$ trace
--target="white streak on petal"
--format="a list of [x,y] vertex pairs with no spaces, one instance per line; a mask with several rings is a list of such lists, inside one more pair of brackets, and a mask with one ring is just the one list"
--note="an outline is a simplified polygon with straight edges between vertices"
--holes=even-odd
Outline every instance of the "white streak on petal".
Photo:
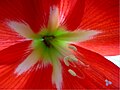
[[52,83],[56,85],[57,89],[58,90],[60,90],[62,82],[62,70],[60,62],[56,63],[58,64],[53,64],[53,68],[52,79]]
[[18,76],[27,71],[28,70],[38,62],[39,58],[38,54],[36,53],[38,52],[33,51],[20,65],[19,64],[15,71],[14,73],[18,75]]
[[68,43],[81,42],[92,39],[94,35],[96,35],[100,33],[100,32],[93,30],[76,30],[72,32],[67,32],[63,34],[59,35],[59,40],[62,40],[68,42]]
[[27,23],[25,23],[14,21],[10,21],[7,23],[9,27],[22,36],[30,39],[30,37],[31,39],[33,34],[34,36],[34,33],[30,27]]
[[81,42],[92,39],[93,36],[99,34],[100,32],[93,30],[76,30],[78,31],[73,31],[74,34],[75,32],[74,36],[76,37],[72,38],[76,40],[74,41]]
[[53,30],[57,28],[59,24],[59,12],[58,8],[54,6],[55,7],[51,7],[50,10],[50,14],[49,18],[48,27],[51,29],[49,30]]

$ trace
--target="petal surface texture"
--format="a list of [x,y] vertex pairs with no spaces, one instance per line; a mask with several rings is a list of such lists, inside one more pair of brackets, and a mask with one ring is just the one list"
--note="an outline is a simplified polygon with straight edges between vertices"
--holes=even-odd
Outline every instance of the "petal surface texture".
[[79,28],[83,29],[98,30],[103,33],[99,34],[101,35],[96,36],[96,38],[92,40],[86,42],[80,43],[80,45],[88,49],[99,53],[103,55],[118,55],[119,53],[119,23],[119,0],[103,0],[105,1],[99,0],[90,0],[92,1],[86,0],[85,5],[83,17],[81,22],[79,26]]
[[[118,54],[118,36],[119,38],[118,31],[118,27],[119,19],[118,10],[119,6],[118,4],[118,0],[104,0],[106,1],[98,0],[99,1],[94,0],[88,1],[90,0],[75,0],[73,1],[69,0],[63,1],[65,0],[60,0],[54,1],[50,0],[46,1],[40,0],[33,1],[35,0],[25,0],[27,1],[22,0],[18,1],[14,0],[10,2],[6,0],[2,1],[0,1],[0,11],[2,12],[0,16],[0,20],[10,19],[11,20],[21,20],[25,21],[29,24],[31,28],[34,32],[38,32],[40,29],[40,28],[47,25],[49,16],[49,12],[50,6],[52,6],[54,5],[59,7],[60,13],[59,22],[61,26],[65,26],[69,30],[74,30],[78,28],[81,29],[100,30],[98,31],[102,32],[101,34],[96,37],[98,38],[82,43],[80,43],[81,46],[94,51],[98,52],[103,55],[114,55]],[[111,52],[108,51],[110,50]]]
[[0,65],[7,65],[8,63],[8,65],[12,64],[16,62],[21,62],[22,58],[23,59],[30,53],[31,49],[30,47],[29,49],[29,45],[32,43],[28,41],[26,42],[24,42],[13,45],[7,48],[0,51]]
[[119,89],[119,69],[116,65],[104,58],[104,55],[117,55],[119,51],[118,49],[119,43],[118,45],[119,30],[118,32],[119,24],[119,19],[118,10],[119,6],[118,4],[119,0],[57,0],[10,0],[12,1],[6,0],[1,0],[0,3],[0,89],[55,89],[59,90],[66,89]]
[[[94,30],[98,30],[103,33],[99,34],[101,35],[96,36],[96,38],[92,40],[84,42],[79,44],[80,45],[83,47],[93,51],[98,52],[103,55],[118,55],[119,53],[118,47],[119,47],[119,12],[119,0],[96,0],[90,0],[92,1],[86,0],[74,0],[74,2],[68,1],[69,0],[63,1],[61,0],[61,7],[63,8],[60,8],[61,12],[60,17],[61,18],[60,23],[64,26],[70,30],[74,30],[78,28],[81,29]],[[109,52],[110,51],[112,52]]]
[[[98,54],[82,48],[78,46],[76,46],[77,50],[75,53],[75,55],[78,60],[79,61],[73,64],[75,65],[71,64],[68,66],[67,66],[62,62],[61,61],[63,70],[62,68],[63,79],[62,88],[65,89],[86,89],[84,88],[91,89],[103,89],[107,88],[112,89],[118,89],[119,73],[119,68],[111,62],[106,59]],[[47,89],[47,88],[51,89],[55,89],[55,86],[51,84],[53,83],[51,81],[52,69],[51,65],[45,65],[40,62],[36,64],[30,69],[26,72],[20,75],[21,76],[16,76],[16,74],[14,74],[14,70],[17,68],[18,64],[19,63],[15,63],[10,65],[1,65],[0,68],[0,88],[13,88],[36,89]],[[108,81],[113,83],[108,85],[108,83],[107,82],[108,87],[107,85],[106,87],[106,81]],[[81,58],[81,54],[79,53],[82,53],[82,57],[84,57],[85,58]]]

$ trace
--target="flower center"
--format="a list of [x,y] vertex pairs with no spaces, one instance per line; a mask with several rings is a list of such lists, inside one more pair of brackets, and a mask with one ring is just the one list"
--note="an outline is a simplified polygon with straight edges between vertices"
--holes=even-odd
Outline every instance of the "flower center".
[[[48,26],[44,28],[41,29],[39,33],[34,33],[30,27],[27,23],[16,22],[14,21],[10,21],[8,24],[9,27],[14,30],[22,36],[32,40],[32,44],[29,46],[32,47],[33,51],[16,69],[15,72],[16,73],[19,75],[28,70],[33,66],[40,60],[41,60],[44,65],[45,63],[45,65],[49,63],[52,64],[53,68],[52,77],[52,83],[55,84],[56,84],[57,89],[60,89],[62,81],[62,67],[60,61],[60,60],[64,58],[64,62],[66,66],[69,66],[71,64],[68,62],[78,62],[77,57],[76,59],[73,53],[72,53],[70,49],[72,49],[75,51],[77,51],[77,48],[73,47],[74,46],[69,47],[70,42],[71,43],[82,42],[90,39],[90,37],[95,35],[99,33],[97,31],[89,30],[78,30],[70,31],[63,28],[64,27],[60,25],[59,20],[59,12],[58,8],[54,7],[50,9],[50,14],[48,22]],[[76,76],[80,78],[72,69],[69,69],[68,71],[72,76]],[[84,62],[79,62],[80,65],[85,67],[89,67],[83,63]],[[72,56],[69,55],[73,54],[72,55]]]
[[52,47],[51,43],[55,37],[56,36],[50,35],[52,36],[43,36],[42,39],[43,37],[43,42],[46,46],[47,47],[49,48]]

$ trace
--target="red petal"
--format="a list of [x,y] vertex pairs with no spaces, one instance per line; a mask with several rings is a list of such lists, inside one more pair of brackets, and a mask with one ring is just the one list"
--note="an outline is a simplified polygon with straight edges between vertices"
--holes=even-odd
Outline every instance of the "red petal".
[[70,30],[75,30],[79,25],[81,21],[83,15],[84,9],[84,2],[86,1],[82,0],[61,0],[60,5],[60,23],[64,26],[68,28]]
[[97,30],[103,33],[99,35],[95,38],[95,39],[81,43],[80,45],[87,49],[95,51],[103,55],[116,55],[120,52],[118,52],[118,47],[119,39],[118,41],[119,35],[118,36],[119,30],[119,1],[117,0],[96,0],[98,1],[94,0],[86,0],[85,5],[84,15],[83,16],[82,21],[79,27],[80,29],[84,29]]
[[[118,80],[119,68],[112,63],[110,62],[106,59],[98,54],[82,48],[78,46],[76,46],[78,50],[76,53],[77,58],[78,58],[82,57],[78,54],[81,53],[83,54],[85,59],[82,61],[81,59],[81,61],[90,66],[87,68],[86,68],[77,63],[76,64],[77,67],[70,66],[68,67],[63,64],[63,84],[62,88],[67,89],[103,89],[107,88],[112,89],[117,89],[118,87]],[[55,89],[55,85],[52,85],[51,78],[52,70],[52,66],[50,65],[44,66],[40,63],[37,64],[28,71],[17,77],[15,76],[14,72],[18,64],[19,63],[15,63],[15,65],[1,66],[0,67],[0,88],[5,88],[9,89],[12,88],[21,89],[19,88],[28,89]],[[74,70],[79,77],[81,77],[82,78],[75,77],[68,73],[68,69],[70,69]],[[106,81],[106,79],[112,82],[112,85],[106,86],[105,79]]]
[[0,20],[5,21],[7,18],[7,20],[22,21],[20,20],[27,22],[35,32],[38,32],[39,31],[41,27],[46,26],[48,21],[50,9],[51,6],[57,5],[60,1],[58,0],[54,1],[56,0],[52,1],[54,0],[45,0],[47,1],[43,0],[18,0],[20,1],[14,0],[10,1],[6,0],[2,1],[0,1],[0,9],[1,13],[0,16]]
[[37,69],[36,70],[37,66],[37,64],[32,70],[34,71],[32,71],[30,76],[25,86],[24,87],[24,88],[31,89],[31,88],[34,89],[53,89],[54,88],[55,90],[55,85],[52,85],[52,78],[51,80],[52,74],[52,69],[51,65],[45,66],[44,66],[40,63],[38,64],[39,68]]
[[[65,67],[63,63],[63,82],[64,80],[63,86],[65,89],[69,89],[67,88],[74,89],[72,88],[77,89],[103,89],[107,88],[112,89],[118,89],[119,73],[119,68],[115,65],[103,57],[98,54],[82,48],[78,46],[76,46],[78,50],[79,51],[74,53],[76,53],[76,57],[81,61],[85,63],[83,64],[89,65],[89,67],[85,66],[81,66],[83,65],[79,63],[76,63],[76,67],[72,66],[67,67],[66,65]],[[76,73],[80,78],[72,76],[69,72],[68,74],[68,69],[71,69],[75,71]],[[106,82],[105,81],[106,79],[112,82],[112,84],[108,86],[106,86]],[[84,57],[84,59],[80,59],[81,55],[78,53],[82,53]]]
[[39,19],[37,13],[39,9],[36,8],[36,7],[39,3],[32,0],[19,0],[21,1],[11,0],[13,1],[3,0],[5,1],[0,1],[0,12],[1,10],[0,19],[1,20],[5,22],[5,20],[12,20],[17,21],[15,20],[20,21],[21,21],[21,20],[26,22],[30,25],[31,25],[32,28],[34,28],[34,30],[37,28],[35,27],[39,25],[36,23],[35,24],[36,20],[42,21],[40,20]]
[[28,48],[30,44],[30,41],[26,42],[28,41],[20,43],[19,43],[11,46],[7,48],[0,51],[0,62],[1,66],[3,64],[7,65],[5,64],[12,64],[16,62],[20,62],[21,61],[25,59],[23,58],[27,58],[25,57],[29,54],[31,50]]
[[[21,21],[22,20],[28,23],[35,32],[38,32],[39,31],[41,27],[46,26],[48,21],[50,9],[50,7],[56,5],[60,4],[60,2],[59,0],[57,1],[48,0],[50,1],[45,1],[39,0],[41,1],[25,0],[21,0],[19,1],[13,0],[10,2],[6,0],[3,1],[1,1],[0,6],[0,10],[2,13],[0,15],[0,37],[3,37],[0,40],[1,41],[0,44],[0,50],[1,50],[10,46],[11,45],[15,44],[16,42],[16,40],[21,40],[21,38],[16,38],[16,35],[14,35],[14,32],[10,31],[8,27],[7,29],[7,25],[3,25],[3,22],[7,23],[6,22],[6,20]],[[76,9],[77,10],[78,5],[75,7]],[[63,3],[63,1],[61,1],[62,5]],[[8,43],[8,39],[9,37],[9,41]],[[70,4],[69,6],[71,6]],[[65,7],[64,9],[66,9]],[[67,5],[67,2],[66,3]],[[9,8],[10,7],[12,8]],[[8,33],[9,32],[11,33]],[[10,35],[7,35],[8,34]],[[12,35],[14,36],[11,36]]]
[[[36,13],[33,13],[34,9],[33,7],[33,3],[31,2],[32,0],[27,1],[29,0],[19,0],[21,1],[11,0],[13,1],[3,0],[5,1],[0,1],[0,10],[1,12],[0,17],[0,21],[5,22],[7,20],[20,21],[24,21],[30,24],[30,23],[34,22],[28,17],[34,17],[32,18],[36,17],[32,15]],[[29,19],[31,20],[28,20]]]
[[26,71],[26,74],[22,74],[21,76],[17,77],[14,73],[14,71],[16,67],[18,64],[16,63],[17,64],[5,65],[1,65],[0,68],[0,88],[3,89],[8,89],[19,88],[19,89],[23,88],[26,82],[29,77],[29,76]]
[[[22,10],[26,7],[23,7],[21,1],[24,1],[22,0],[18,1],[14,0],[10,1],[6,0],[2,1],[0,1],[0,9],[1,13],[0,16],[0,20],[10,19],[13,20],[21,19],[19,20],[23,19],[24,21],[23,17],[24,19],[24,11]],[[26,6],[27,8],[27,5]]]
[[[17,77],[14,73],[15,70],[17,65],[19,64],[16,63],[15,65],[1,66],[0,69],[0,88],[8,89],[12,88],[13,89],[17,88],[15,89],[50,89],[54,88],[55,90],[55,86],[53,85],[52,84],[51,79],[52,69],[51,65],[49,65],[46,67],[42,66],[42,64],[40,63],[37,64],[28,71]],[[39,69],[38,67],[39,65]]]
[[25,39],[17,34],[17,33],[13,31],[9,28],[8,27],[6,23],[4,22],[5,23],[1,22],[0,23],[0,50],[2,50],[10,46],[20,42],[25,41]]
[[[19,43],[8,48],[1,51],[0,54],[0,88],[9,89],[15,89],[15,88],[19,89],[23,88],[25,89],[46,88],[44,89],[49,88],[49,89],[51,88],[55,88],[55,84],[53,87],[51,80],[52,74],[51,76],[52,72],[52,68],[51,65],[49,65],[46,67],[44,67],[41,63],[37,64],[26,72],[21,75],[17,77],[15,73],[15,71],[17,67],[20,63],[20,62],[24,60],[28,54],[29,54],[30,50],[28,50],[28,46],[30,45],[30,41],[26,42]],[[39,69],[38,67],[39,65]]]

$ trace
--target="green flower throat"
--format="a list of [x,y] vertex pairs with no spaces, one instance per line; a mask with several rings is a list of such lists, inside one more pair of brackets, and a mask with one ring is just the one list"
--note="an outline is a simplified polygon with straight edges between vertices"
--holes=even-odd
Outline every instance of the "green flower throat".
[[49,62],[53,61],[53,58],[57,58],[57,59],[64,55],[65,55],[65,51],[64,51],[65,49],[67,53],[68,49],[68,47],[67,49],[70,35],[69,37],[65,37],[71,32],[65,31],[64,29],[58,28],[60,29],[51,30],[47,29],[43,29],[39,32],[41,33],[36,34],[34,38],[33,39],[33,46],[36,51],[38,51],[41,58],[46,61],[51,61]]
[[38,45],[38,42],[42,42],[45,46],[46,48],[50,48],[55,47],[51,44],[54,43],[56,40],[57,42],[60,38],[60,36],[61,38],[63,34],[67,33],[67,32],[62,30],[61,28],[61,30],[57,29],[51,32],[49,30],[45,29],[43,29],[37,36],[36,34],[37,38],[35,38],[35,40],[37,43]]

